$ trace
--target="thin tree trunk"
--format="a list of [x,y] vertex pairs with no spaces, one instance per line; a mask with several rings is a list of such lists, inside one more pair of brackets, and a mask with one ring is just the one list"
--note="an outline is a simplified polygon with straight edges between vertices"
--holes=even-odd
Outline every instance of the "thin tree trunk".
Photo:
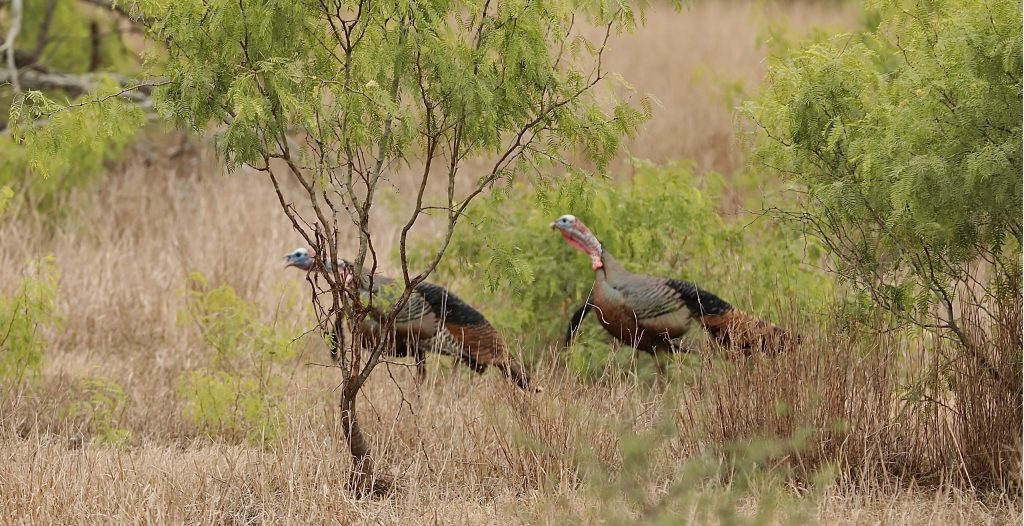
[[394,488],[394,484],[391,479],[376,472],[376,465],[371,453],[369,445],[361,429],[356,412],[356,400],[359,390],[354,377],[348,377],[346,381],[346,387],[343,391],[340,403],[341,421],[352,459],[352,464],[349,482],[349,490],[357,497],[379,497],[389,494]]
[[89,72],[94,72],[100,69],[102,60],[101,45],[101,37],[98,22],[94,21],[89,24],[90,34],[90,47],[91,45],[90,61],[88,69]]
[[[390,477],[377,473],[376,464],[371,453],[371,449],[359,423],[356,407],[358,395],[365,382],[360,373],[359,363],[352,363],[356,356],[356,346],[363,341],[359,320],[351,324],[352,331],[348,351],[343,347],[338,348],[338,362],[345,378],[339,405],[342,428],[349,447],[352,462],[348,490],[358,498],[370,497],[375,498],[382,497],[393,491],[396,485]],[[334,334],[339,334],[343,323],[343,316],[337,315],[334,326]]]

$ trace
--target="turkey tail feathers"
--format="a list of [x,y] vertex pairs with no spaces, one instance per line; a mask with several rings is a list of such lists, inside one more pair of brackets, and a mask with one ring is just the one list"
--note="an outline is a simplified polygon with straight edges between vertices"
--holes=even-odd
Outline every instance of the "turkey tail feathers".
[[515,382],[518,387],[525,391],[542,392],[543,388],[539,386],[535,386],[530,376],[521,363],[510,356],[508,356],[506,361],[497,365],[502,372],[510,379]]
[[517,386],[527,391],[541,391],[533,387],[531,377],[523,365],[510,355],[500,334],[484,319],[482,324],[470,326],[464,326],[449,322],[445,324],[445,331],[454,338],[454,346],[461,355],[463,360],[479,371],[490,365],[498,367],[506,377],[515,382]]
[[710,335],[724,346],[734,346],[743,350],[748,354],[755,352],[763,352],[769,354],[776,354],[794,349],[801,342],[801,337],[771,323],[760,319],[748,313],[733,309],[723,314],[707,315],[702,318],[703,325]]

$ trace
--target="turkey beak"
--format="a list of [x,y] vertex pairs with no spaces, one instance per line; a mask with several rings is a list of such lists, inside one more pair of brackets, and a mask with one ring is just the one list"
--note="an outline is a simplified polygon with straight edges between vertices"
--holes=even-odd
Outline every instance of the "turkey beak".
[[295,261],[291,258],[289,256],[285,256],[286,264],[283,268],[288,268],[294,266],[295,266]]
[[557,230],[558,228],[558,227],[555,221],[550,224],[550,228],[553,230]]

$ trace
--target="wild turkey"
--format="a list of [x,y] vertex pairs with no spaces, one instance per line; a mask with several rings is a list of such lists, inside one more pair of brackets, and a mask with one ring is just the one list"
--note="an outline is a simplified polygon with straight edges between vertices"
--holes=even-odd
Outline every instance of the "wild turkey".
[[[685,281],[635,274],[627,271],[602,246],[600,242],[584,223],[572,215],[564,215],[551,224],[552,229],[558,230],[567,243],[590,256],[596,279],[591,295],[583,306],[572,316],[566,336],[567,346],[589,311],[597,309],[601,325],[617,339],[638,349],[657,355],[664,352],[675,352],[680,349],[672,341],[686,334],[695,319],[714,338],[723,345],[732,345],[749,352],[756,350],[777,351],[800,341],[785,330],[737,309],[717,296]],[[664,365],[658,360],[659,370]]]
[[[407,303],[397,315],[394,323],[395,347],[393,354],[397,356],[413,356],[417,359],[418,375],[421,380],[425,377],[424,353],[428,351],[448,354],[479,373],[484,372],[488,366],[494,365],[524,390],[542,390],[532,387],[531,378],[523,365],[510,356],[502,338],[484,316],[443,287],[425,282],[416,286]],[[371,304],[371,313],[364,321],[361,330],[375,343],[381,336],[380,323],[388,304],[396,300],[402,291],[401,283],[380,275],[372,275],[372,303],[368,287],[370,275],[364,270],[360,292],[364,301]],[[285,255],[287,262],[286,267],[292,266],[307,271],[314,269],[316,263],[314,255],[304,247]],[[338,260],[339,269],[351,279],[354,266],[346,260]]]

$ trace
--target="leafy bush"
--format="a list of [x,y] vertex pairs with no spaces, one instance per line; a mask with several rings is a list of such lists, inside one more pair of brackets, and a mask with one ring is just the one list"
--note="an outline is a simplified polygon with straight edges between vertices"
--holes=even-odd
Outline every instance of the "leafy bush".
[[41,370],[44,351],[48,344],[46,328],[55,328],[61,323],[56,304],[58,270],[52,258],[46,258],[35,270],[25,277],[12,295],[0,298],[0,380],[3,385],[16,390],[25,380],[35,378]]
[[111,379],[103,377],[81,379],[78,386],[84,398],[73,402],[68,407],[67,413],[70,418],[80,418],[85,419],[89,430],[99,443],[116,446],[121,446],[128,442],[132,436],[130,430],[119,426],[130,403],[129,399],[120,385]]
[[[78,87],[16,93],[10,82],[0,83],[0,150],[0,189],[6,186],[22,197],[26,206],[55,213],[63,196],[72,189],[86,185],[100,173],[103,160],[117,157],[142,124],[142,111],[116,96],[123,88],[112,78],[102,81],[107,71],[129,76],[140,69],[135,56],[125,44],[120,27],[123,21],[119,15],[109,10],[96,9],[76,0],[54,0],[45,2],[25,2],[19,33],[14,45],[21,71],[44,71],[57,78],[66,77],[70,85],[83,84]],[[41,82],[33,87],[50,87],[50,82]],[[8,4],[5,21],[10,21],[11,10]],[[51,86],[68,86],[59,82]]]
[[192,422],[210,436],[245,437],[252,443],[261,444],[273,443],[284,430],[285,423],[282,405],[283,385],[280,378],[262,378],[232,373],[220,370],[204,370],[187,373],[182,380],[179,391],[180,395],[189,402],[187,414]]
[[[966,486],[1006,488],[1019,483],[1021,407],[1021,345],[1020,341],[1022,212],[1022,3],[1018,0],[907,0],[869,3],[877,18],[867,29],[808,42],[775,56],[763,95],[744,109],[760,128],[754,159],[800,186],[800,206],[782,212],[819,238],[834,256],[838,273],[859,288],[851,310],[872,331],[894,334],[889,325],[913,328],[917,340],[894,366],[911,370],[900,411],[927,422],[928,442],[894,439],[900,450],[937,448],[935,452],[909,454],[906,458],[944,458],[933,470],[948,481],[966,477]],[[905,471],[920,476],[920,467],[901,462]],[[951,449],[964,453],[956,459],[944,452]]]
[[8,185],[0,186],[0,215],[5,213],[10,202],[14,195],[13,189]]
[[254,443],[266,444],[274,442],[284,430],[282,366],[295,356],[294,342],[302,333],[296,324],[280,325],[276,318],[268,321],[257,305],[240,298],[232,287],[225,285],[212,287],[202,274],[192,273],[188,283],[188,310],[182,314],[197,325],[203,340],[213,351],[208,368],[183,374],[178,394],[188,402],[186,413],[189,419],[207,434],[246,438]]
[[[805,524],[811,517],[809,499],[798,499],[788,490],[784,469],[766,467],[774,459],[797,448],[799,441],[759,440],[726,445],[726,456],[704,453],[684,459],[667,459],[664,449],[670,448],[674,432],[658,428],[638,433],[624,432],[619,441],[621,465],[613,467],[597,462],[593,463],[585,479],[585,490],[593,505],[580,512],[551,511],[568,523],[636,524],[665,525],[686,523],[736,525]],[[816,476],[812,487],[817,494],[829,484],[829,473],[825,471]]]
[[133,138],[143,122],[142,112],[135,106],[107,96],[121,90],[116,83],[111,82],[83,96],[87,100],[109,99],[68,108],[38,92],[29,92],[24,99],[15,101],[10,110],[11,134],[0,135],[0,149],[6,154],[0,158],[0,185],[15,189],[27,199],[28,206],[47,211],[53,210],[70,190],[87,184],[102,171],[104,161],[119,155]]
[[[861,287],[871,300],[906,322],[950,330],[967,347],[969,338],[956,319],[962,304],[975,309],[1020,294],[1020,288],[999,292],[1006,276],[1018,275],[1022,232],[1021,4],[1020,0],[908,1],[872,4],[879,14],[878,27],[807,44],[772,63],[764,95],[744,108],[762,130],[755,159],[806,188],[801,209],[791,212],[839,258],[838,272]],[[942,307],[936,323],[934,306]]]
[[[108,10],[92,9],[76,0],[53,0],[45,2],[25,2],[21,30],[15,45],[28,55],[34,55],[36,46],[43,45],[34,59],[39,61],[39,65],[55,71],[73,73],[88,73],[93,67],[103,71],[121,71],[137,69],[137,64],[126,47],[119,26],[121,21],[118,15]],[[93,24],[101,32],[97,35],[99,47],[94,50],[91,45]],[[94,52],[99,52],[97,57],[92,56]]]
[[[456,289],[467,298],[488,305],[487,315],[497,326],[538,346],[562,341],[570,314],[585,301],[594,280],[588,259],[572,250],[548,225],[559,216],[568,212],[579,216],[623,264],[632,271],[691,280],[745,309],[772,317],[783,303],[813,311],[832,297],[831,281],[813,267],[821,253],[814,243],[776,223],[745,216],[726,218],[718,213],[721,179],[711,174],[699,184],[690,167],[680,164],[664,166],[636,163],[632,176],[621,182],[572,174],[556,179],[538,181],[535,187],[516,186],[497,193],[471,209],[463,229],[453,240],[438,279],[457,284]],[[630,354],[609,355],[606,348],[610,340],[593,320],[588,320],[582,340],[587,344],[576,346],[573,357],[580,370],[592,377],[602,373],[610,361],[631,359]]]

